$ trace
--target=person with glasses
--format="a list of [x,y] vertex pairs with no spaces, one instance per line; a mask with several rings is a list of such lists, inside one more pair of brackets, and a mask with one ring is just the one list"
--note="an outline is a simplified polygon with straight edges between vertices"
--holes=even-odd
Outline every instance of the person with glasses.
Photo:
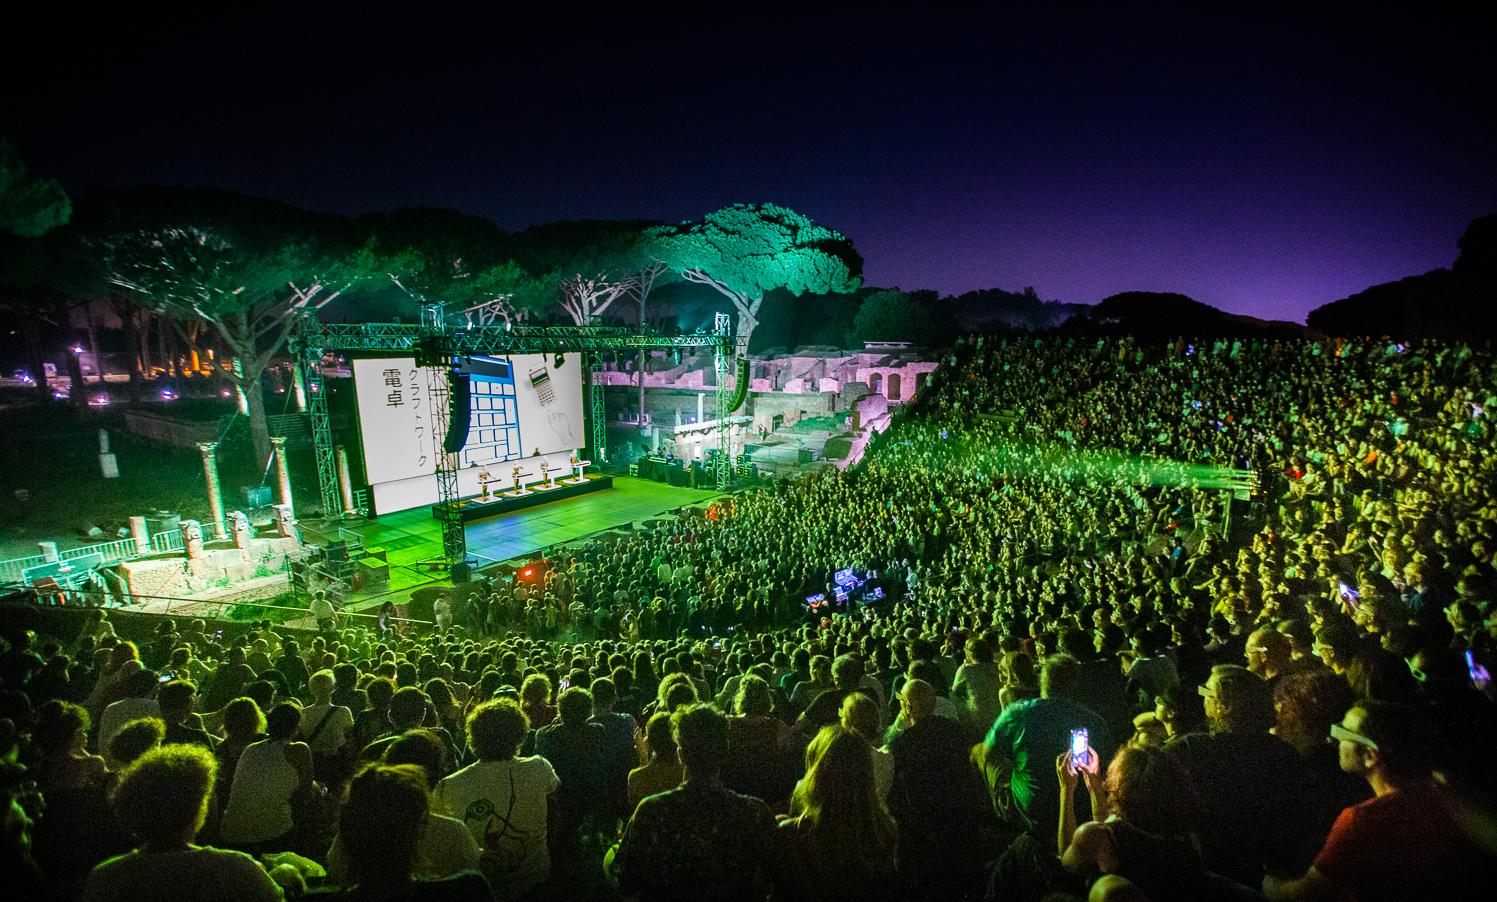
[[1289,860],[1305,845],[1305,800],[1308,786],[1308,770],[1291,746],[1269,733],[1275,723],[1273,698],[1264,680],[1238,665],[1217,665],[1200,691],[1210,732],[1185,735],[1165,746],[1177,755],[1200,791],[1203,813],[1199,833],[1203,861],[1207,869],[1250,887],[1260,881],[1265,864]]
[[1343,620],[1330,620],[1315,628],[1312,651],[1327,666],[1339,675],[1346,675],[1357,653],[1359,642],[1354,628],[1350,623]]
[[1359,901],[1462,898],[1486,882],[1497,859],[1474,841],[1452,815],[1453,804],[1433,780],[1426,719],[1412,706],[1366,700],[1349,710],[1340,723],[1331,725],[1329,741],[1336,743],[1342,769],[1365,778],[1375,797],[1342,811],[1313,864],[1298,878],[1288,879],[1270,872],[1262,881],[1263,893],[1273,901],[1355,899]]
[[1293,670],[1292,659],[1292,648],[1288,638],[1271,628],[1260,628],[1249,635],[1245,650],[1246,666],[1250,671],[1264,679],[1272,691],[1282,677]]

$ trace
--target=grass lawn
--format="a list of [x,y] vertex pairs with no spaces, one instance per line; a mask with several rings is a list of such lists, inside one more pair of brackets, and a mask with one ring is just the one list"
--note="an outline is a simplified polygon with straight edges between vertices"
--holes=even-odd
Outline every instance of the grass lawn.
[[[113,541],[132,515],[159,517],[163,511],[206,521],[211,519],[200,452],[170,447],[129,435],[124,428],[124,405],[80,413],[66,402],[46,406],[17,406],[0,410],[0,467],[0,560],[37,554],[38,541],[56,541],[62,550],[90,543],[82,534],[86,524],[100,527],[106,534],[91,541]],[[226,510],[243,508],[242,486],[275,485],[275,474],[255,463],[246,425],[237,438],[220,447],[217,457]],[[300,513],[320,506],[313,451],[309,447],[288,449],[295,505]],[[103,479],[98,457],[100,427],[110,430],[110,450],[117,455],[120,478]],[[220,413],[233,412],[227,401]]]

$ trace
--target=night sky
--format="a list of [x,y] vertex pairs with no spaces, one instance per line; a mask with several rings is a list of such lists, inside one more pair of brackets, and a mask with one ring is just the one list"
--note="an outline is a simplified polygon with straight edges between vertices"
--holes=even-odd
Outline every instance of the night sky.
[[1123,290],[1177,291],[1233,312],[1301,321],[1310,309],[1373,285],[1449,265],[1468,221],[1497,210],[1497,68],[1490,61],[1491,22],[1469,5],[1371,19],[1366,11],[1200,12],[1197,5],[1141,4],[1128,11],[1059,3],[1060,10],[994,13],[951,3],[899,14],[817,13],[760,3],[726,11],[598,13],[580,5],[545,21],[530,12],[444,15],[410,3],[388,17],[370,5],[336,5],[313,20],[270,4],[159,15],[139,12],[9,14],[0,41],[5,88],[0,130],[16,138],[31,169],[78,193],[95,185],[210,184],[343,213],[425,203],[490,216],[508,230],[565,218],[693,219],[735,201],[784,204],[850,237],[866,259],[866,284],[950,292],[1034,286],[1042,298],[1090,304]]

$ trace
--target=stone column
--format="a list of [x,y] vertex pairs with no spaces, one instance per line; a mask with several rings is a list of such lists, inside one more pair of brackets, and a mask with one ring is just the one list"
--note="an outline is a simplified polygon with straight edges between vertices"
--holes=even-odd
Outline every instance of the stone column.
[[[201,451],[208,491],[211,513],[215,519],[215,538],[225,538],[224,524],[224,508],[215,454],[218,442],[200,442],[196,444]],[[199,523],[199,533],[201,533],[201,528]]]
[[285,455],[285,446],[286,438],[282,436],[272,436],[273,454],[275,460],[281,504],[294,509],[292,498],[288,464]]
[[704,404],[705,394],[700,392],[699,391],[697,398],[697,412],[696,423],[700,424],[704,422]]
[[354,508],[353,494],[347,454],[344,446],[338,445],[335,450],[335,460],[342,507],[345,512],[351,512]]
[[98,432],[99,440],[99,460],[103,477],[107,479],[119,477],[119,472],[117,458],[110,450],[110,439],[108,430],[100,428]]
[[40,552],[45,563],[56,563],[60,561],[59,552],[56,542],[43,541],[38,543]]
[[151,552],[150,536],[146,517],[130,516],[129,521],[131,533],[136,545],[137,554],[147,554]]

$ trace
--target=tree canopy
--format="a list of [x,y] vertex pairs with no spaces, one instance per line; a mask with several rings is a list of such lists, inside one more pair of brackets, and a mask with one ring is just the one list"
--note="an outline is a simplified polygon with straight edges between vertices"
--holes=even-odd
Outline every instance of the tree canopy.
[[31,177],[13,141],[7,138],[0,138],[0,229],[27,238],[36,238],[68,222],[72,209],[69,197],[55,180]]
[[298,308],[324,304],[370,273],[375,263],[369,247],[358,245],[346,220],[232,192],[203,188],[145,188],[91,193],[82,225],[84,241],[93,249],[106,282],[171,318],[181,339],[200,352],[197,335],[182,325],[194,319],[212,327],[232,355],[217,361],[220,373],[244,393],[249,409],[252,438],[260,461],[268,461],[271,447],[259,380],[272,358],[282,351],[300,320]]
[[512,323],[543,311],[557,300],[554,274],[535,275],[505,255],[509,238],[492,220],[446,209],[416,207],[360,216],[355,224],[373,236],[378,255],[370,262],[385,278],[370,280],[368,287],[394,286],[419,303],[444,303],[448,312],[476,325],[495,322]]
[[896,288],[871,293],[862,303],[855,318],[849,344],[860,344],[866,341],[906,341],[922,346],[930,340],[932,330],[929,315],[909,294]]
[[1309,327],[1335,336],[1389,336],[1402,339],[1437,338],[1444,340],[1491,340],[1497,337],[1497,307],[1492,302],[1497,293],[1497,213],[1473,219],[1457,243],[1459,254],[1450,269],[1441,269],[1368,288],[1350,296],[1314,309],[1306,316]]
[[780,287],[797,296],[806,292],[825,293],[854,291],[861,285],[863,261],[848,239],[789,209],[768,204],[738,204],[713,212],[698,221],[649,229],[644,235],[652,254],[687,281],[711,286],[731,300],[739,314],[737,336],[740,352],[745,352],[766,292]]

